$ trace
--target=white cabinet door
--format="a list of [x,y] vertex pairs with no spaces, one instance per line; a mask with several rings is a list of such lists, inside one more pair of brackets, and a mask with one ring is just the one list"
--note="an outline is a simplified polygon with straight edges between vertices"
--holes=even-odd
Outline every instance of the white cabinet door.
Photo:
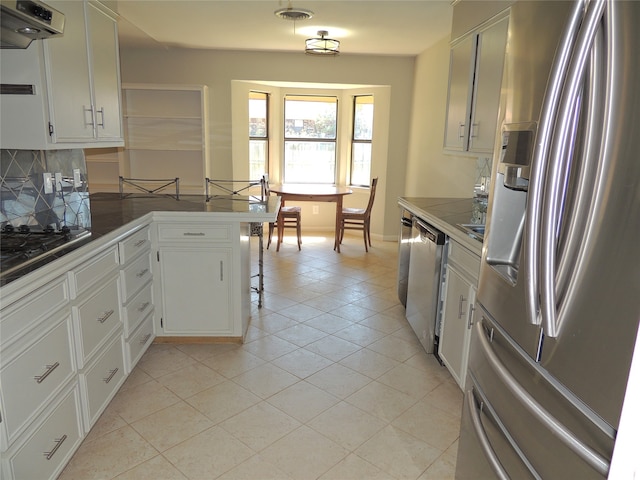
[[476,47],[476,36],[472,35],[463,40],[451,49],[450,62],[449,88],[445,132],[445,148],[450,150],[463,151],[467,149],[466,133],[468,129],[470,102],[471,96],[469,91],[472,87],[474,66],[474,58]]
[[508,27],[508,18],[506,17],[487,25],[483,26],[454,45],[451,50],[449,85],[444,148],[451,151],[478,153],[492,153],[494,145]]
[[63,37],[46,41],[45,60],[47,67],[49,87],[49,101],[52,108],[50,113],[52,136],[54,143],[93,141],[94,137],[89,57],[84,9],[84,2],[72,1],[51,1],[51,6],[65,13],[65,29]]
[[119,64],[117,27],[116,22],[110,17],[90,3],[87,7],[87,16],[92,69],[92,77],[94,92],[96,131],[96,137],[102,141],[122,139],[122,117],[120,103]]
[[503,70],[508,24],[509,19],[505,18],[488,29],[481,32],[478,38],[478,46],[474,100],[474,104],[472,108],[473,118],[469,135],[469,151],[481,153],[492,153],[494,146]]
[[217,335],[224,336],[233,334],[233,325],[231,303],[231,272],[232,248],[216,247],[202,247],[191,244],[187,246],[162,246],[159,251],[163,311],[162,316],[162,326],[164,335]]
[[453,267],[448,264],[447,269],[446,292],[443,323],[438,353],[460,387],[464,389],[467,368],[471,329],[470,319],[472,315],[475,298],[475,288]]

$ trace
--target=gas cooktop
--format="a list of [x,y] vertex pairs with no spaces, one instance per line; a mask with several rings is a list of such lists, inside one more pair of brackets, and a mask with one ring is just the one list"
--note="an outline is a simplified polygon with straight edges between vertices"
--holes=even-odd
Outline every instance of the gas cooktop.
[[0,231],[0,278],[4,279],[7,276],[43,260],[55,255],[65,249],[90,236],[90,231],[83,229],[74,229],[67,226],[56,228],[49,226],[43,228],[26,225],[16,227],[7,223]]

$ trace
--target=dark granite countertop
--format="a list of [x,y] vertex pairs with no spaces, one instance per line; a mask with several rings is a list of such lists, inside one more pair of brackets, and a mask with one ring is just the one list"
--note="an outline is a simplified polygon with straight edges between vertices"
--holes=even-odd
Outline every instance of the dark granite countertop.
[[182,195],[179,200],[167,195],[132,195],[122,199],[118,193],[97,193],[89,195],[91,218],[91,235],[74,242],[67,247],[53,253],[40,257],[28,263],[23,267],[0,277],[1,287],[43,267],[62,257],[104,237],[152,212],[160,218],[164,215],[179,213],[186,216],[193,216],[195,221],[201,220],[203,214],[214,214],[223,221],[238,222],[266,222],[275,221],[279,204],[279,197],[271,196],[266,203],[242,196],[216,196],[209,199],[202,195]]
[[470,223],[472,212],[472,198],[448,198],[426,197],[398,197],[398,204],[420,218],[437,228],[457,242],[461,244],[479,256],[481,255],[483,243],[476,238],[469,235],[457,226],[457,224],[466,224]]

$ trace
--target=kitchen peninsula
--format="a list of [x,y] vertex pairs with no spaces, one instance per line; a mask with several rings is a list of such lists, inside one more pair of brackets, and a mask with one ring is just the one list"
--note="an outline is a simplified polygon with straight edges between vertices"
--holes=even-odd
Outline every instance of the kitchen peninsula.
[[6,478],[55,478],[114,396],[154,338],[242,341],[250,319],[250,223],[275,222],[280,203],[279,197],[273,196],[264,201],[239,196],[225,197],[183,196],[179,200],[164,196],[120,198],[119,194],[95,194],[90,196],[91,234],[59,254],[52,255],[10,278],[4,278],[0,292],[2,303],[0,318],[2,367],[0,371],[2,416],[0,427],[1,477]]

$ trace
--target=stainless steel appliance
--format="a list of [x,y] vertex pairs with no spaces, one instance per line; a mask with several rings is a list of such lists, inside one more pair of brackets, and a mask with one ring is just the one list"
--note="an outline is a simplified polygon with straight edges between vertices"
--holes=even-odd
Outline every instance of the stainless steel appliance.
[[484,247],[480,275],[456,473],[456,479],[509,478],[605,478],[608,474],[640,317],[640,279],[638,272],[640,253],[640,165],[637,145],[640,128],[640,55],[640,1],[579,0],[574,2],[520,1],[511,6],[500,121],[501,129],[496,145]]
[[437,353],[437,349],[439,326],[439,320],[441,309],[440,298],[443,258],[443,247],[446,236],[441,232],[418,218],[414,217],[412,223],[412,238],[411,242],[406,312],[406,317],[408,321],[427,353]]
[[402,304],[406,307],[407,297],[408,280],[411,244],[412,234],[412,214],[407,210],[403,208],[400,220],[399,249],[398,252],[398,268],[397,289],[398,297]]
[[0,48],[27,48],[33,40],[47,38],[63,33],[65,20],[64,14],[40,1],[34,0],[0,0],[0,21],[1,25],[0,36]]

